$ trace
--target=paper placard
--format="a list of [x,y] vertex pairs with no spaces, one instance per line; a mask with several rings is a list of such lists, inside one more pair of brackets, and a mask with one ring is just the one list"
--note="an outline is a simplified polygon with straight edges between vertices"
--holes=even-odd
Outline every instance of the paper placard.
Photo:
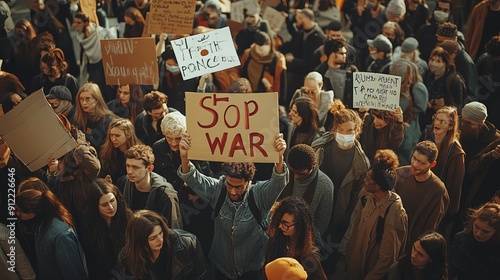
[[13,152],[31,171],[35,171],[45,166],[49,158],[59,158],[74,149],[78,145],[72,137],[65,129],[63,125],[47,101],[42,90],[38,90],[29,96],[6,114],[0,117],[0,134]]
[[155,38],[125,38],[105,40],[100,40],[101,46],[102,58],[106,80],[106,84],[111,85],[124,85],[128,84],[147,85],[151,85],[158,84],[159,79],[158,72],[158,65],[156,55],[155,42]]
[[172,45],[183,79],[186,80],[203,75],[203,74],[212,73],[240,65],[240,61],[234,46],[229,27],[224,28],[205,33],[187,37],[172,41]]
[[99,26],[99,22],[96,11],[97,9],[96,1],[94,0],[80,0],[80,6],[83,13],[89,17],[89,21],[92,22],[96,23],[97,26]]
[[282,27],[285,22],[286,18],[278,11],[271,7],[267,6],[264,11],[263,16],[264,19],[268,21],[272,30],[277,31],[281,30]]
[[382,110],[393,111],[399,106],[401,86],[401,77],[397,76],[376,73],[362,72],[353,72],[353,108],[361,108],[359,107],[378,109]]
[[193,29],[194,14],[196,7],[196,0],[152,0],[149,15],[148,30],[149,34],[159,34],[163,33],[174,34],[191,34]]
[[207,94],[186,92],[186,110],[187,130],[191,137],[191,147],[188,154],[189,159],[228,162],[266,162],[271,163],[278,162],[279,153],[274,150],[273,145],[275,137],[279,132],[278,103],[278,93],[256,93],[252,94],[220,93]]

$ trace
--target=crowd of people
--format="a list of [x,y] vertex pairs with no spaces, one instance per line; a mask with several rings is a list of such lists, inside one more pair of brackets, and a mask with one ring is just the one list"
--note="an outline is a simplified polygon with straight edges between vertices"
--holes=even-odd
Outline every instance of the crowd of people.
[[[500,258],[500,142],[500,0],[467,1],[451,0],[330,0],[306,1],[300,0],[256,1],[245,8],[242,28],[234,32],[234,43],[242,65],[183,81],[171,41],[225,27],[232,16],[226,2],[217,0],[197,1],[192,34],[148,34],[146,17],[150,9],[150,0],[123,0],[97,1],[96,18],[83,12],[77,1],[26,1],[31,15],[14,23],[8,3],[0,0],[0,118],[40,88],[61,123],[78,145],[62,157],[47,159],[47,166],[31,172],[0,137],[0,183],[15,182],[15,194],[3,190],[0,196],[0,279],[179,279],[252,280],[313,279],[500,279],[497,270]],[[185,92],[278,94],[279,131],[271,144],[280,157],[274,164],[188,160],[192,139],[186,128],[186,116]],[[99,40],[154,36],[160,81],[155,85],[106,85]],[[400,104],[394,111],[353,107],[353,73],[360,71],[401,76]],[[273,7],[286,19],[280,30],[262,17],[266,7]],[[109,28],[108,16],[116,17],[124,29]],[[8,226],[16,215],[15,232]],[[15,266],[8,262],[15,251]],[[343,36],[349,28],[353,38]]]

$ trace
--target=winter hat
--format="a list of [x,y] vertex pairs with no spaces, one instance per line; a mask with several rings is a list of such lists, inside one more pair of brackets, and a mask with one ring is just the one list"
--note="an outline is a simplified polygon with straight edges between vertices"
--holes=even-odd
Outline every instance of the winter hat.
[[388,5],[385,12],[386,12],[386,17],[389,19],[395,17],[399,17],[403,16],[406,12],[406,6],[403,0],[391,0]]
[[482,103],[475,101],[468,103],[463,107],[462,112],[462,117],[478,122],[484,122],[486,119],[488,115],[486,106]]
[[71,93],[67,87],[63,85],[57,85],[59,86],[55,86],[50,89],[49,94],[46,95],[46,99],[56,99],[72,101],[72,97]]
[[456,25],[450,22],[444,22],[439,26],[436,34],[443,37],[452,38],[454,39],[457,38],[458,30]]
[[307,273],[302,266],[298,261],[292,258],[287,257],[283,257],[275,260],[269,263],[265,267],[265,272],[268,280],[279,280],[288,279],[307,280]]
[[415,51],[418,47],[419,45],[418,41],[415,38],[411,37],[407,37],[402,44],[401,48],[403,52],[411,52]]
[[390,52],[392,49],[392,44],[387,37],[382,34],[378,34],[373,40],[368,39],[367,42],[369,46],[374,47],[378,50],[376,51]]
[[459,45],[456,41],[450,40],[445,40],[441,43],[437,45],[443,48],[443,49],[451,55],[452,54],[457,54],[459,50]]

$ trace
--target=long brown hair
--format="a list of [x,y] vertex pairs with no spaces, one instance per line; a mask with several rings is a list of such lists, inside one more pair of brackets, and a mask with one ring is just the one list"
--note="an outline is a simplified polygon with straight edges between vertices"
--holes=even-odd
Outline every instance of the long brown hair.
[[149,235],[153,232],[155,226],[160,226],[164,235],[163,249],[165,246],[170,247],[168,240],[168,228],[166,219],[162,216],[153,211],[147,210],[138,210],[129,221],[126,232],[126,240],[124,250],[125,256],[125,264],[133,275],[141,280],[146,273],[149,266],[152,262],[153,257],[153,253],[149,245],[148,240]]
[[52,221],[53,217],[67,223],[69,227],[74,227],[72,217],[70,213],[50,190],[42,191],[34,189],[27,189],[16,195],[16,209],[21,212],[26,213],[34,213],[41,221],[41,228],[40,233],[41,235],[45,234]]
[[[445,142],[441,143],[438,147],[439,151],[445,153],[450,146],[455,140],[458,145],[460,145],[459,141],[460,137],[458,113],[456,108],[451,106],[446,106],[441,108],[435,113],[433,117],[437,116],[437,115],[442,113],[446,115],[450,119],[451,119],[450,123],[453,127],[452,129],[447,131],[445,138]],[[434,124],[433,122],[432,127],[433,129]]]
[[[291,256],[300,261],[303,258],[313,255],[317,252],[317,248],[314,242],[314,220],[312,212],[309,206],[305,200],[299,197],[293,196],[289,196],[276,203],[273,207],[271,219],[268,230],[269,241],[266,254],[266,262],[272,261],[276,256],[275,252],[274,250],[280,239],[287,238],[283,234],[279,227],[283,216],[286,213],[294,216],[295,222],[294,226],[296,231],[295,235],[291,241],[295,243],[295,256]],[[277,252],[278,254],[285,252]]]
[[[135,145],[143,143],[137,138],[132,122],[128,119],[119,118],[112,121],[108,128],[106,142],[101,146],[100,157],[101,163],[103,168],[113,173],[120,167],[116,163],[120,154],[119,149],[114,147],[111,141],[110,136],[110,132],[112,128],[117,128],[123,131],[127,139],[126,144],[126,150]],[[117,177],[112,179],[118,179]],[[123,154],[120,155],[123,156]]]
[[[130,95],[130,99],[126,106],[127,106],[129,113],[129,117],[127,118],[133,122],[135,122],[136,117],[143,111],[143,93],[141,87],[138,85],[133,85],[129,84]],[[121,103],[119,99],[119,88],[120,86],[117,87],[116,96],[116,100],[117,100],[120,105]]]
[[476,209],[470,209],[469,211],[468,220],[465,229],[466,232],[472,232],[474,222],[478,219],[481,221],[486,222],[489,226],[494,228],[496,232],[494,234],[492,238],[497,244],[500,243],[500,205],[496,204],[497,203],[488,202]]
[[51,50],[42,57],[41,58],[41,62],[45,63],[49,68],[50,73],[51,75],[55,75],[57,69],[60,73],[61,77],[65,75],[68,67],[68,63],[65,60],[64,52],[60,49],[56,48]]
[[[100,89],[98,85],[94,83],[87,83],[80,87],[75,99],[76,104],[75,123],[81,130],[85,131],[87,124],[88,120],[99,120],[107,116],[117,117],[107,106],[104,100]],[[88,92],[96,100],[95,113],[94,115],[90,115],[83,111],[80,100],[80,96],[82,92]]]

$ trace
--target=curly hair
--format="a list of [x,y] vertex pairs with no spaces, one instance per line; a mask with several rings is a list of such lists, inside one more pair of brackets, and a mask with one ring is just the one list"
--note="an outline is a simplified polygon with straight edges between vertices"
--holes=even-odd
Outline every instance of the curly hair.
[[168,97],[164,93],[157,91],[151,91],[151,92],[145,95],[144,98],[143,106],[145,111],[147,112],[151,112],[153,110],[161,108],[163,104],[168,102]]
[[155,158],[151,147],[147,145],[139,144],[140,145],[135,145],[129,148],[125,153],[125,158],[128,159],[133,159],[142,160],[146,167],[154,164]]
[[254,164],[250,162],[245,163],[237,162],[231,162],[227,163],[225,162],[221,164],[221,169],[223,173],[230,177],[238,179],[243,179],[246,181],[251,181],[255,175],[256,169]]
[[358,138],[361,133],[363,125],[363,121],[362,120],[357,112],[351,109],[347,109],[340,99],[334,99],[332,103],[329,104],[329,111],[333,116],[333,124],[331,132],[334,133],[336,132],[339,125],[349,122],[353,122],[355,126],[355,133]]
[[287,162],[291,168],[298,170],[306,169],[311,170],[316,163],[316,155],[313,148],[306,144],[297,144],[291,148],[288,154],[288,160]]
[[165,135],[170,134],[173,136],[179,136],[183,135],[181,134],[186,132],[186,117],[181,113],[177,111],[173,112],[171,112],[165,115],[161,122],[161,130],[164,136]]
[[65,60],[64,52],[60,49],[58,48],[54,48],[56,49],[52,49],[42,57],[41,58],[41,63],[42,63],[46,64],[49,68],[50,75],[56,75],[58,70],[61,76],[65,75],[68,67],[68,63]]
[[398,168],[399,164],[398,156],[392,150],[388,149],[383,149],[376,152],[373,160],[371,168],[372,172],[372,178],[379,187],[384,191],[388,190],[392,190],[395,184],[396,180],[396,169]]
[[[271,219],[268,230],[269,241],[266,254],[266,263],[273,260],[279,256],[283,256],[286,252],[277,252],[284,249],[279,244],[284,241],[289,241],[294,243],[296,249],[294,258],[300,261],[304,257],[310,256],[318,250],[314,242],[315,238],[314,225],[314,216],[309,206],[305,200],[300,197],[293,196],[289,196],[275,203],[271,211]],[[280,228],[281,221],[284,214],[294,215],[294,225],[296,232],[292,240],[288,239],[291,237],[284,236],[282,231]]]
[[474,222],[478,219],[483,222],[487,222],[490,227],[494,228],[496,232],[492,238],[497,242],[500,242],[500,205],[496,204],[497,203],[488,202],[476,209],[469,209],[468,220],[465,229],[466,232],[472,232]]

